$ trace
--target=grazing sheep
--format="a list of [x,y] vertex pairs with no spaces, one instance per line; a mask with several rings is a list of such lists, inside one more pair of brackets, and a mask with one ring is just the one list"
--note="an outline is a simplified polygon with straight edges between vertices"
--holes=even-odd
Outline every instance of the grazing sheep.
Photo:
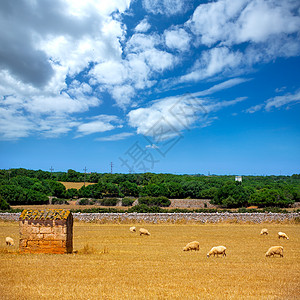
[[141,235],[149,235],[150,237],[150,234],[148,230],[143,228],[140,228],[139,232],[141,237]]
[[282,232],[278,232],[278,238],[280,239],[281,238],[289,240],[288,236],[284,233]]
[[274,256],[276,254],[280,255],[280,257],[283,257],[283,247],[281,246],[272,246],[274,247],[270,247],[266,253],[266,257]]
[[130,232],[133,232],[131,233],[136,232],[136,227],[132,226],[134,227],[131,227],[129,228]]
[[14,246],[14,240],[10,237],[6,237],[6,245],[10,246]]
[[199,243],[198,241],[194,241],[189,243],[183,248],[183,251],[191,251],[189,250],[193,251],[191,250],[199,251]]
[[216,254],[218,258],[219,254],[223,254],[221,255],[226,256],[225,250],[226,252],[226,247],[222,246],[215,246],[217,247],[213,247],[207,254],[207,257],[211,257],[209,256],[213,255],[215,256]]
[[268,229],[264,228],[263,230],[262,228],[260,235],[265,235],[263,234],[268,235]]

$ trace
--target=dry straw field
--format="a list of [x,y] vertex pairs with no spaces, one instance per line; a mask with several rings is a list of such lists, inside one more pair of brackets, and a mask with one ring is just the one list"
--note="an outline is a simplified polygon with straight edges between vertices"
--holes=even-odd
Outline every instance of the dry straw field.
[[[129,233],[129,227],[133,225],[140,229],[141,224],[93,224],[74,222],[74,248],[79,250],[78,254],[64,255],[30,254],[22,255],[17,253],[17,247],[9,248],[5,246],[5,236],[12,236],[16,241],[18,237],[18,223],[0,222],[0,299],[7,299],[299,299],[300,291],[300,226],[295,224],[266,224],[262,225],[246,224],[207,224],[203,225],[193,224],[143,224],[150,232],[152,236],[140,236],[136,233]],[[206,258],[206,254],[212,246],[225,245],[227,249],[227,258]],[[269,247],[281,244],[284,248],[284,258],[266,258],[265,253]],[[200,252],[183,252],[182,248],[189,242],[195,240],[200,241]],[[277,231],[286,232],[291,240],[278,240]],[[270,235],[260,236],[260,230],[264,227],[268,228]]]
[[79,189],[83,186],[85,185],[86,186],[95,184],[96,183],[84,182],[86,183],[82,182],[59,182],[61,183],[67,188],[65,189],[70,189],[72,188]]

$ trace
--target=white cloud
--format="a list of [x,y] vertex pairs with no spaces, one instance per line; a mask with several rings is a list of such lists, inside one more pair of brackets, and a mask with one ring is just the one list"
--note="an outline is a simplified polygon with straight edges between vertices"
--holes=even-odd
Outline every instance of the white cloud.
[[170,69],[176,61],[175,57],[171,54],[167,52],[158,50],[156,49],[152,49],[146,51],[142,54],[141,55],[150,67],[153,71],[161,72],[167,69]]
[[[299,7],[298,1],[260,0],[221,0],[199,5],[187,23],[183,24],[176,24],[157,32],[155,25],[149,23],[151,16],[147,16],[134,28],[127,29],[121,14],[127,11],[130,6],[131,0],[89,1],[54,0],[50,1],[22,1],[16,6],[12,1],[0,2],[0,100],[2,133],[2,138],[11,139],[25,137],[35,134],[52,137],[68,133],[76,128],[79,136],[111,130],[120,126],[118,121],[103,119],[84,120],[79,114],[102,105],[101,92],[108,92],[115,101],[117,106],[125,110],[139,102],[133,98],[141,93],[144,95],[152,92],[151,87],[160,82],[180,63],[183,67],[177,74],[181,77],[166,79],[171,87],[189,82],[225,76],[238,76],[259,64],[274,60],[278,57],[288,57],[300,54],[299,30],[300,26]],[[167,106],[178,100],[178,96],[160,100],[148,107],[130,111],[132,126],[142,133],[162,116],[167,115],[165,127],[170,123],[179,133],[182,129],[167,110]],[[171,0],[143,0],[142,5],[148,13],[170,16],[183,13],[191,7],[191,1]],[[204,96],[245,81],[241,78],[234,78],[201,92],[190,95],[194,97]],[[287,94],[284,98],[276,97],[268,100],[265,105],[265,110],[298,101],[296,96]],[[146,113],[145,128],[138,123],[138,117],[142,112]],[[179,106],[183,110],[189,107],[185,99]],[[188,124],[195,124],[194,115],[187,118]],[[183,51],[191,51],[191,61]],[[132,37],[127,34],[133,31]],[[214,109],[211,105],[206,109]]]
[[[15,139],[40,134],[47,137],[55,137],[69,132],[80,124],[74,120],[74,114],[85,112],[94,107],[98,106],[103,102],[96,95],[93,88],[87,83],[72,80],[79,73],[90,68],[90,62],[95,64],[99,82],[106,84],[114,80],[116,84],[120,84],[127,78],[126,69],[119,63],[122,53],[121,42],[125,40],[126,28],[118,16],[129,8],[131,0],[112,0],[104,3],[95,0],[85,1],[55,0],[51,1],[21,1],[17,6],[14,2],[0,3],[0,97],[4,100],[0,103],[2,127],[0,133],[3,139]],[[82,125],[79,129],[83,135],[93,131],[92,125]],[[102,129],[110,127],[104,122]],[[115,74],[110,72],[117,68]],[[99,71],[105,72],[103,76]],[[90,79],[87,75],[86,82]]]
[[228,73],[240,66],[243,60],[243,56],[241,52],[237,51],[233,53],[229,48],[225,47],[217,47],[203,52],[201,57],[195,64],[191,72],[181,77],[180,80],[181,82],[190,81],[196,81],[210,77],[220,73]]
[[97,141],[117,141],[122,140],[134,135],[134,133],[126,132],[122,132],[124,133],[115,134],[110,136],[98,138],[94,139]]
[[38,119],[38,121],[36,131],[37,131],[44,137],[51,138],[55,138],[59,136],[64,135],[68,133],[75,128],[81,123],[76,120],[76,119],[70,117],[62,116],[50,116],[42,119]]
[[151,27],[151,26],[148,21],[147,18],[143,19],[135,28],[135,32],[147,32]]
[[113,97],[116,101],[118,106],[124,109],[129,106],[130,102],[131,104],[131,100],[135,95],[135,90],[132,86],[128,85],[122,85],[118,86],[114,86],[112,89],[111,93]]
[[122,125],[114,125],[110,123],[118,123],[121,121],[115,116],[103,115],[99,115],[99,116],[92,118],[94,119],[93,121],[81,124],[77,127],[78,135],[75,137],[80,137],[96,133],[100,133],[113,130],[113,129],[122,127]]
[[159,147],[157,145],[153,144],[149,145],[146,145],[145,148],[152,149],[159,149]]
[[200,4],[195,11],[192,18],[186,23],[196,35],[200,37],[200,43],[210,46],[221,41],[227,44],[237,44],[250,41],[256,43],[266,41],[271,35],[288,34],[293,33],[298,31],[300,26],[300,20],[299,16],[295,15],[295,10],[298,6],[297,1],[280,1],[276,0],[272,1],[254,0],[255,1],[245,0],[221,0],[204,4]]
[[195,97],[196,93],[160,99],[153,101],[149,107],[132,110],[128,113],[129,125],[132,127],[137,129],[137,134],[141,134],[147,137],[153,137],[155,144],[159,144],[161,142],[181,135],[183,130],[189,130],[195,126],[200,127],[207,127],[216,117],[208,115],[225,107],[232,106],[248,98],[244,97],[240,97],[234,100],[228,101],[213,101],[209,99]]
[[44,137],[50,138],[54,138],[59,136],[63,134],[66,134],[79,125],[80,123],[73,118],[69,117],[65,115],[47,116],[39,117],[34,115],[26,114],[23,110],[19,110],[14,108],[14,104],[8,98],[8,103],[13,104],[6,107],[7,108],[0,107],[0,140],[16,140],[22,138],[28,137],[34,134],[40,135]]
[[161,41],[160,37],[156,34],[150,34],[148,35],[140,33],[135,33],[137,34],[132,35],[126,45],[126,52],[129,53],[136,53],[143,52],[149,49],[153,49],[154,48],[161,43]]
[[251,80],[252,79],[240,78],[233,78],[215,85],[208,89],[203,91],[198,92],[191,94],[195,97],[204,96],[209,95],[222,90],[227,89],[240,84]]
[[3,140],[15,140],[21,138],[27,137],[30,135],[31,131],[36,129],[34,123],[30,122],[26,117],[22,115],[17,111],[12,110],[8,108],[4,108],[0,107],[0,139]]
[[149,12],[153,14],[157,14],[168,15],[182,14],[186,11],[189,6],[190,1],[188,0],[143,0],[143,7]]
[[256,112],[262,109],[264,105],[263,104],[259,104],[254,106],[253,106],[249,108],[246,110],[244,111],[251,114]]
[[273,109],[274,108],[278,108],[291,104],[295,104],[300,103],[300,91],[298,91],[293,94],[289,93],[288,93],[282,96],[277,96],[273,98],[271,98],[267,100],[263,103],[253,106],[244,111],[247,113],[254,113],[260,110],[264,109],[265,111],[269,111]]
[[271,35],[288,34],[298,32],[300,27],[300,17],[295,15],[293,11],[299,4],[294,1],[251,1],[242,11],[236,25],[235,36],[232,38],[234,42],[241,43],[246,41],[261,42],[266,41]]
[[117,84],[121,84],[127,79],[128,75],[128,71],[121,62],[111,61],[107,61],[105,62],[97,65],[91,70],[89,74],[99,83],[111,85]]
[[182,51],[186,51],[189,49],[190,45],[190,41],[191,37],[190,36],[184,29],[180,28],[178,29],[168,30],[164,32],[166,45],[171,49],[176,49]]
[[267,100],[265,106],[265,110],[269,111],[270,110],[273,108],[279,108],[288,104],[295,103],[299,103],[300,101],[300,91],[298,91],[294,94],[291,94],[289,93],[285,95],[281,96],[277,96],[273,98]]
[[[221,76],[232,74],[236,76],[244,72],[252,71],[256,64],[261,63],[266,63],[280,57],[288,57],[300,55],[300,41],[298,37],[300,25],[299,6],[299,2],[292,0],[288,1],[270,0],[266,1],[260,0],[220,0],[198,5],[190,20],[185,23],[186,28],[190,29],[194,35],[194,46],[201,47],[204,45],[209,49],[202,51],[201,56],[187,74],[181,77],[181,82],[202,80],[216,75]],[[242,45],[239,50],[235,50],[235,45]]]
[[220,1],[212,2],[205,4],[200,4],[195,10],[193,15],[187,24],[195,35],[200,37],[200,43],[210,46],[221,40],[228,40],[231,34],[232,34],[230,30],[233,25],[231,21],[234,16],[235,18],[248,0],[230,0],[228,1]]

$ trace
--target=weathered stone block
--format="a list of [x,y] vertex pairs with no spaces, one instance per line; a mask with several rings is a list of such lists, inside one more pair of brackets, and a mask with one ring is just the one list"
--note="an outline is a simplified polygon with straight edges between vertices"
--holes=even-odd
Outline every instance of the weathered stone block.
[[44,227],[40,227],[40,233],[47,234],[53,233],[52,232],[52,227],[48,226],[50,227],[47,226],[47,227],[42,226]]
[[39,241],[28,240],[27,242],[27,246],[30,247],[37,248],[39,245]]
[[50,234],[44,234],[44,240],[55,240],[56,239],[56,235],[52,233],[48,233]]
[[40,226],[31,226],[29,227],[28,227],[31,232],[31,233],[36,234],[40,233]]
[[19,219],[20,245],[20,251],[24,253],[72,253],[73,249],[73,219],[72,214],[68,211],[57,209],[52,210],[38,211],[32,210],[24,210]]

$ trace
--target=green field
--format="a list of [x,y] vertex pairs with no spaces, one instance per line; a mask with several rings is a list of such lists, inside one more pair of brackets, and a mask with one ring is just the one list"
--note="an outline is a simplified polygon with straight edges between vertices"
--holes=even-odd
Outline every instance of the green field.
[[[74,222],[74,249],[80,250],[78,254],[64,255],[30,254],[24,255],[18,254],[17,246],[9,248],[5,246],[5,237],[10,236],[18,241],[18,223],[0,222],[0,299],[7,299],[298,299],[300,294],[300,226],[293,224],[266,224],[262,225],[230,224],[204,225],[182,224],[175,225],[167,224],[143,224],[150,232],[152,236],[141,236],[137,233],[129,233],[129,227],[134,225],[140,228],[141,224],[95,224]],[[214,246],[223,245],[227,247],[227,258],[206,258],[206,253]],[[265,253],[269,247],[281,244],[284,248],[284,258],[266,258]],[[189,242],[195,240],[200,241],[200,252],[185,252],[181,249]],[[277,231],[284,231],[291,240],[278,240]],[[268,228],[270,235],[260,236],[260,230],[264,227]]]

